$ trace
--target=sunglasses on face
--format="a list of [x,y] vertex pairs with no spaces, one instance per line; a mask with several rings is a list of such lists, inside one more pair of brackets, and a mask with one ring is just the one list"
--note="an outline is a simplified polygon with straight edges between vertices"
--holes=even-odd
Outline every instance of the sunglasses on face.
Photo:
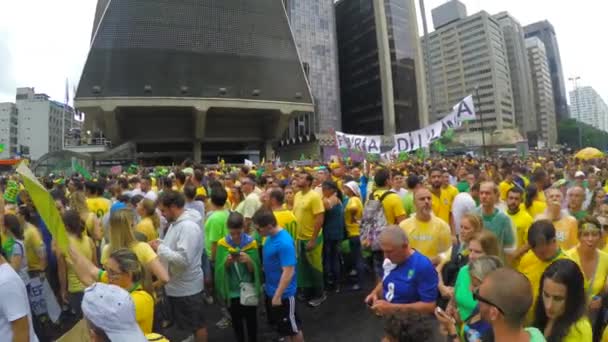
[[479,288],[477,288],[473,293],[473,297],[476,301],[481,302],[494,307],[502,314],[504,315],[504,312],[499,306],[495,304],[491,301],[479,295]]

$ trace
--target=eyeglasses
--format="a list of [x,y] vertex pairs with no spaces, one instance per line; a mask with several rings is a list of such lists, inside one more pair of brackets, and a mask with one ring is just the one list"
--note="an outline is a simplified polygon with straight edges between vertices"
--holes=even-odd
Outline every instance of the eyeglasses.
[[502,314],[504,315],[505,314],[503,310],[497,305],[491,301],[479,295],[479,288],[477,288],[473,293],[473,297],[476,301],[481,302],[494,307]]

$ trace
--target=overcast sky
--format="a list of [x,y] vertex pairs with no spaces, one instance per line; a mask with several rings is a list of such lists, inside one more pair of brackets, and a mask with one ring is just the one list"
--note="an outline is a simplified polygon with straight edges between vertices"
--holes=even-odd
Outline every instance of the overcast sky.
[[[0,101],[14,101],[15,87],[34,86],[37,92],[45,92],[56,100],[62,101],[65,97],[65,81],[67,77],[72,85],[78,82],[88,51],[96,0],[0,0]],[[552,0],[465,0],[469,15],[484,9],[492,14],[507,10],[524,25],[546,19],[554,25],[560,47],[565,79],[576,75],[581,77],[580,85],[592,85],[608,103],[608,79],[605,65],[608,58],[608,46],[605,42],[605,29],[601,29],[605,23],[608,3],[598,0],[558,1]],[[426,0],[427,17],[432,30],[431,9],[447,1],[443,0]],[[571,89],[573,85],[567,84],[567,89]],[[314,1],[310,0],[293,0],[298,1]]]

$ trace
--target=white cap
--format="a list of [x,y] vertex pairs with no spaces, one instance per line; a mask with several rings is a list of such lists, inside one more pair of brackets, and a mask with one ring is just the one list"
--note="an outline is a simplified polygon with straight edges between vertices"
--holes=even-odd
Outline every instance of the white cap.
[[575,178],[581,177],[585,177],[585,173],[582,171],[576,171],[575,176]]
[[86,289],[82,303],[82,310],[84,315],[91,323],[105,332],[109,339],[113,342],[120,342],[124,341],[135,342],[148,342],[137,323],[135,317],[135,307],[132,299],[129,293],[123,289],[117,286],[100,283],[95,283]]
[[358,184],[354,181],[350,181],[345,184],[357,197],[360,197],[360,192]]

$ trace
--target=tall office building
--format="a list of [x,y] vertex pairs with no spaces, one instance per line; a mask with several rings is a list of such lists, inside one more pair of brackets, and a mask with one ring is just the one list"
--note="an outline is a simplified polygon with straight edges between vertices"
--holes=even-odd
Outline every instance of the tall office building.
[[336,3],[336,11],[340,67],[340,78],[342,105],[342,125],[345,132],[359,134],[369,134],[390,135],[415,130],[427,124],[425,86],[421,50],[417,26],[416,8],[413,0],[342,0]]
[[608,133],[608,106],[594,88],[587,86],[582,87],[578,87],[569,93],[571,106],[570,107],[572,117],[582,122],[586,123],[604,131]]
[[284,0],[286,10],[290,25],[300,58],[307,76],[315,103],[316,123],[319,132],[328,132],[331,128],[340,129],[340,96],[338,70],[338,54],[336,32],[336,25],[334,11],[333,0],[312,1],[306,0]]
[[116,146],[128,144],[136,146],[128,158],[146,159],[156,163],[170,163],[193,157],[195,161],[217,162],[219,156],[227,162],[242,162],[244,158],[252,159],[271,158],[276,145],[296,113],[314,112],[312,96],[282,2],[274,0],[243,1],[239,0],[126,0],[118,1],[98,0],[90,51],[84,68],[75,100],[76,107],[85,113],[85,130],[100,130]]
[[524,29],[526,38],[533,37],[538,37],[544,44],[547,55],[550,72],[551,76],[556,114],[558,120],[565,119],[569,117],[566,95],[565,81],[562,66],[558,42],[554,28],[550,22],[545,20],[525,26]]
[[18,136],[18,112],[15,103],[0,103],[0,159],[9,159],[15,157],[19,153]]
[[553,92],[547,55],[543,42],[536,37],[532,37],[525,40],[527,50],[530,69],[533,83],[533,90],[535,98],[536,111],[536,119],[537,133],[529,132],[529,139],[531,145],[546,146],[554,146],[557,142],[557,134],[555,108],[553,96]]
[[[515,122],[510,74],[505,43],[500,23],[485,11],[464,17],[461,10],[448,11],[452,8],[460,8],[453,5],[459,1],[451,1],[435,9],[442,13],[442,25],[435,24],[436,30],[429,34],[430,46],[431,51],[424,51],[425,55],[430,54],[430,64],[424,67],[432,68],[433,80],[427,80],[427,87],[434,87],[436,112],[430,114],[430,122],[439,120],[450,111],[453,105],[469,94],[475,94],[475,101],[478,117],[483,116],[483,130],[487,143],[491,142],[492,134],[510,131],[514,128]],[[482,145],[482,122],[478,119],[469,122],[460,129],[459,140],[468,145]]]
[[506,47],[512,87],[514,109],[515,121],[518,129],[523,136],[527,136],[529,131],[532,135],[537,129],[537,122],[532,81],[532,76],[528,59],[527,49],[525,44],[524,31],[519,22],[507,12],[502,12],[493,16],[500,24],[505,42]]
[[[16,105],[18,113],[18,138],[19,144],[28,147],[29,153],[29,157],[35,161],[45,154],[50,152],[61,151],[63,148],[63,133],[69,131],[70,128],[80,126],[74,117],[74,110],[70,107],[58,102],[51,100],[47,94],[35,93],[34,88],[17,88],[16,101]],[[28,153],[23,153],[26,157]]]

